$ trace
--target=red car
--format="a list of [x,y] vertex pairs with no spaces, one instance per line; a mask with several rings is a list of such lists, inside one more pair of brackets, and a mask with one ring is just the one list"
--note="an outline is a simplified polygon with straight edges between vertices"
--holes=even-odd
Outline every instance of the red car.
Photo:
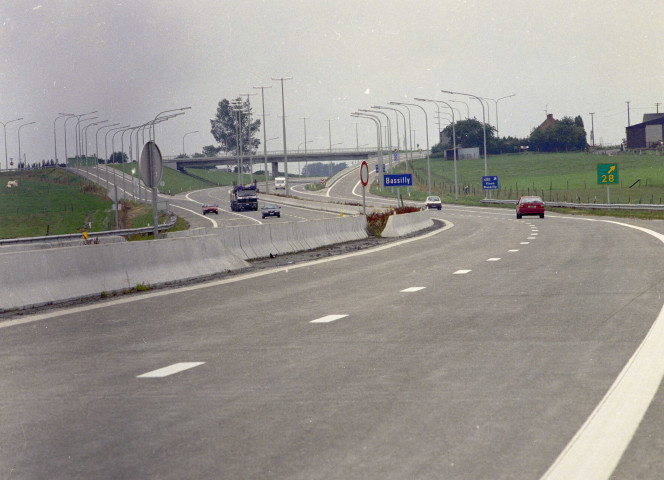
[[540,218],[544,218],[545,208],[544,204],[541,197],[537,196],[524,196],[520,198],[520,199],[516,207],[516,215],[517,219],[521,219],[523,215],[539,215]]
[[203,215],[205,215],[209,213],[214,213],[218,215],[218,205],[214,204],[204,204],[202,207]]

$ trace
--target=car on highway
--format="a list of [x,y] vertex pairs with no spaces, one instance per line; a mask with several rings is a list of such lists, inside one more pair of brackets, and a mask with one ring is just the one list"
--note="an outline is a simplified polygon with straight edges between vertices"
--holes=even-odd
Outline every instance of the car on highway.
[[518,202],[516,208],[516,218],[521,219],[523,215],[537,215],[541,218],[544,218],[545,210],[545,206],[543,201],[541,197],[537,196],[522,196]]
[[209,213],[213,213],[218,215],[218,205],[214,204],[204,204],[203,203],[202,208],[203,215],[205,215]]
[[261,209],[261,214],[263,219],[264,219],[269,216],[275,216],[280,218],[280,208],[278,205],[272,204],[265,204]]
[[427,208],[429,209],[433,209],[434,208],[440,210],[442,209],[442,203],[439,197],[437,196],[428,196],[426,199],[425,203]]

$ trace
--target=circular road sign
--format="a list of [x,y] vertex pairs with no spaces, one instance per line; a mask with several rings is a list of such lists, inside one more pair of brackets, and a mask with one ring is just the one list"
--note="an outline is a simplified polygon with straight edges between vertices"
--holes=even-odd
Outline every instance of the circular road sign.
[[360,176],[362,185],[366,187],[368,183],[369,177],[369,170],[368,165],[366,161],[363,161],[360,168]]
[[149,141],[144,145],[139,161],[139,169],[141,178],[146,186],[150,188],[156,188],[161,178],[163,169],[162,158],[159,148],[154,141]]

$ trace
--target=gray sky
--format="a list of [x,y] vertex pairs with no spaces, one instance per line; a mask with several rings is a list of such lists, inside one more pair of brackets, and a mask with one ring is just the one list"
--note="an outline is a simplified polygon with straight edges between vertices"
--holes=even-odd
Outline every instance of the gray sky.
[[[500,135],[525,137],[545,119],[545,110],[557,117],[581,115],[589,133],[593,111],[597,143],[618,143],[625,135],[628,100],[632,125],[641,121],[643,113],[656,111],[655,102],[663,102],[664,66],[659,52],[664,41],[663,0],[434,0],[430,1],[352,0],[317,1],[203,0],[3,0],[0,4],[0,122],[25,118],[6,127],[9,157],[18,158],[18,125],[33,121],[38,123],[21,128],[21,150],[30,162],[53,158],[53,123],[59,112],[79,114],[98,109],[99,120],[135,125],[150,121],[159,111],[191,105],[186,114],[159,125],[156,138],[164,156],[181,153],[184,133],[200,130],[186,137],[186,152],[190,154],[215,143],[209,127],[219,101],[243,93],[259,93],[251,98],[255,113],[260,113],[260,92],[252,86],[273,85],[265,93],[266,127],[270,150],[282,148],[280,86],[271,77],[294,77],[284,84],[288,149],[296,149],[304,140],[303,116],[306,118],[308,149],[329,148],[328,119],[332,119],[332,144],[353,149],[356,145],[355,123],[359,121],[359,144],[375,143],[375,127],[367,121],[350,118],[350,111],[392,101],[413,102],[413,97],[467,101],[471,117],[483,118],[479,101],[440,93],[441,88],[495,99],[516,93],[498,103]],[[412,110],[417,142],[424,146],[424,114]],[[424,104],[429,116],[431,144],[435,143],[434,105]],[[64,158],[62,118],[57,123],[58,158]],[[490,123],[496,126],[495,103],[490,102]],[[68,133],[69,153],[74,142],[72,127]],[[465,119],[467,106],[456,103]],[[89,128],[90,140],[98,127]],[[0,160],[4,169],[4,152],[0,152]]]

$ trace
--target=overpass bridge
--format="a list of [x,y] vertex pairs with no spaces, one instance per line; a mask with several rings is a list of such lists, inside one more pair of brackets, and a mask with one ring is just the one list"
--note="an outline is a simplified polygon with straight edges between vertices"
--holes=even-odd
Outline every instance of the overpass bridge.
[[[174,169],[182,170],[187,167],[216,167],[217,165],[238,166],[242,163],[250,162],[253,164],[264,164],[266,156],[262,153],[258,153],[239,156],[235,155],[212,157],[184,158],[170,157],[164,157],[163,160],[164,165]],[[353,160],[364,160],[377,155],[377,149],[351,149],[347,150],[312,150],[305,152],[287,152],[286,158],[288,163],[297,162],[319,162]],[[275,151],[267,152],[267,162],[271,164],[272,176],[274,177],[278,175],[278,163],[284,163],[284,155],[283,150],[279,152]]]

